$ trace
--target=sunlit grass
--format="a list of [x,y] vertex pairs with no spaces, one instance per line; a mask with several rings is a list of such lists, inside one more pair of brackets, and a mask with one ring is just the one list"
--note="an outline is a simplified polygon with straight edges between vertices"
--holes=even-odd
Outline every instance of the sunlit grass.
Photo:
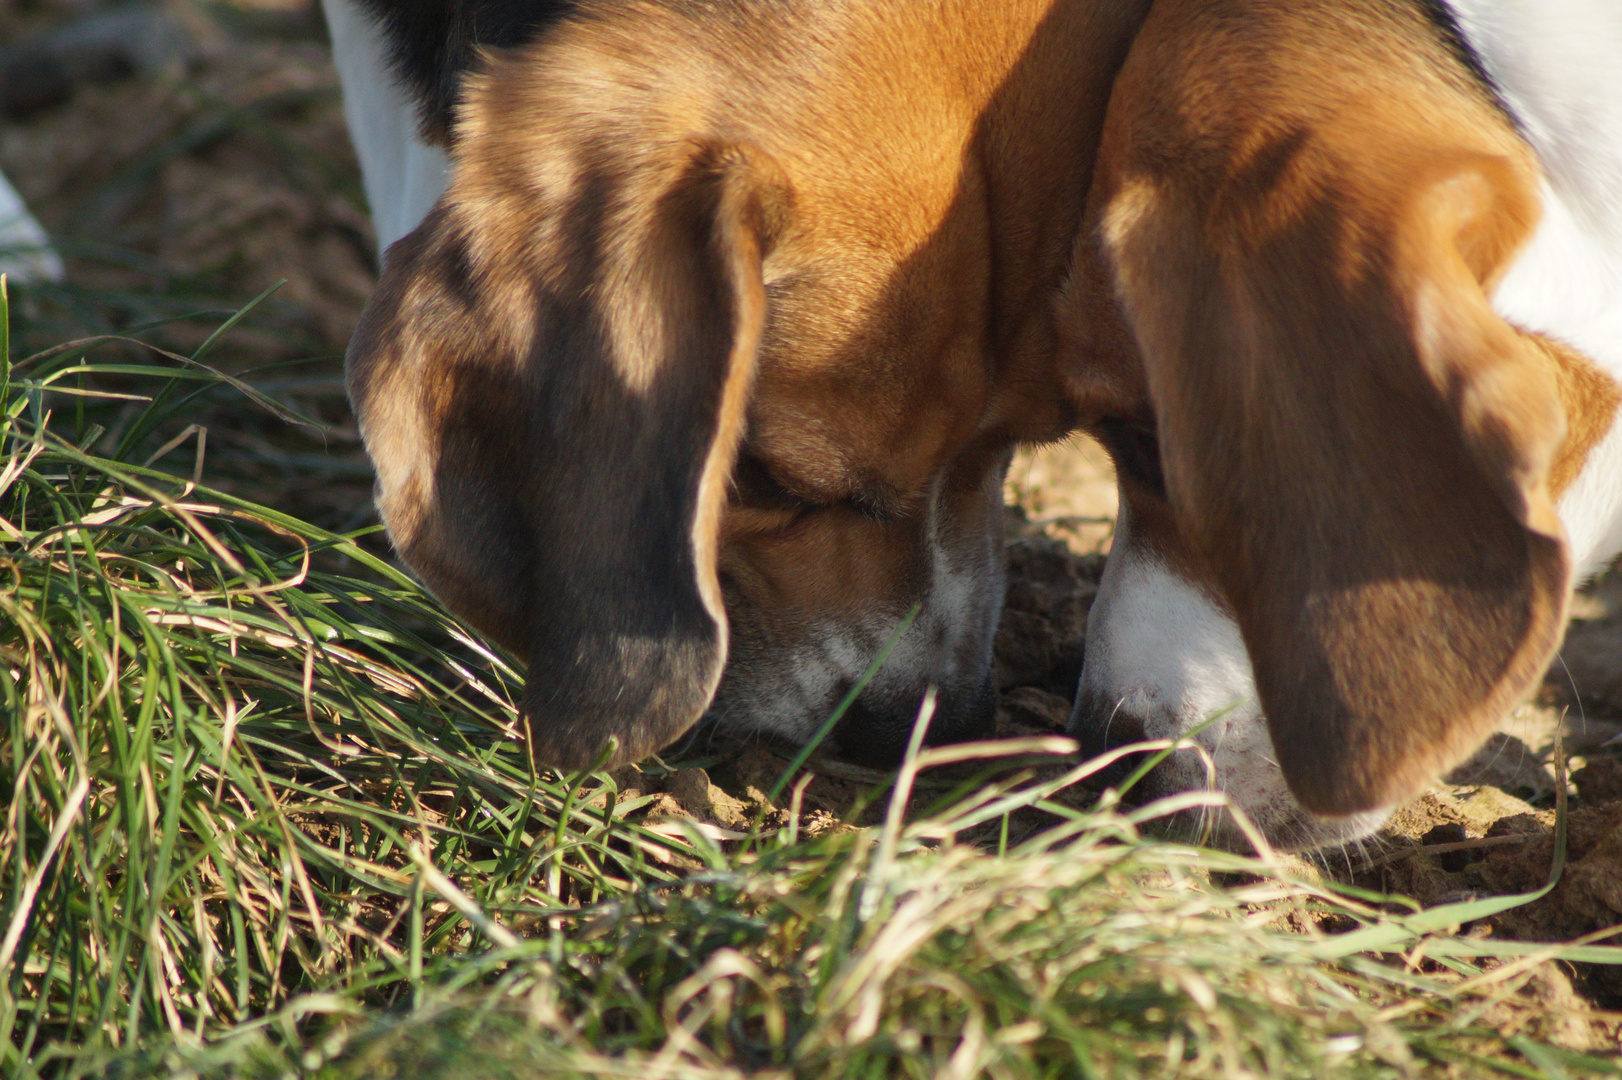
[[[1282,863],[1155,840],[1143,829],[1173,804],[1126,811],[1110,797],[1083,811],[1053,797],[1089,769],[1004,772],[922,819],[900,813],[912,777],[964,751],[917,751],[896,782],[898,801],[882,826],[802,836],[798,820],[722,841],[690,824],[643,820],[649,796],[624,798],[606,774],[536,775],[514,737],[520,676],[356,535],[338,535],[144,463],[201,443],[186,426],[187,392],[226,380],[207,366],[218,335],[189,357],[101,360],[96,341],[66,346],[0,369],[0,806],[0,1058],[8,1075],[427,1077],[639,1076],[976,1077],[1618,1075],[1622,1068],[1550,1041],[1560,1019],[1515,992],[1529,965],[1553,953],[1602,963],[1618,959],[1606,946],[1525,947],[1458,936],[1458,926],[1516,900],[1487,900],[1427,914],[1313,883]],[[1037,807],[1054,825],[1014,846],[988,851],[960,839],[974,829]],[[107,440],[96,416],[139,404],[120,438]],[[1063,739],[969,753],[1046,752],[1067,766]],[[242,383],[243,408],[282,408]]]
[[[419,989],[448,955],[475,945],[465,921],[424,900],[418,859],[463,878],[480,903],[510,916],[538,916],[617,885],[669,876],[644,864],[641,830],[623,824],[634,803],[588,807],[552,777],[536,777],[514,739],[513,674],[504,660],[457,629],[410,580],[347,538],[133,463],[95,457],[54,434],[52,411],[75,403],[82,374],[140,376],[127,364],[95,369],[78,345],[20,364],[4,378],[4,453],[0,463],[0,658],[5,665],[3,779],[4,938],[0,940],[0,1049],[14,1064],[46,1045],[126,1047],[151,1029],[197,1038],[281,1006],[295,994],[337,985],[382,1003]],[[194,363],[145,387],[157,415],[200,370]],[[156,414],[135,423],[120,448],[133,452],[160,423]],[[344,555],[356,573],[321,570]]]

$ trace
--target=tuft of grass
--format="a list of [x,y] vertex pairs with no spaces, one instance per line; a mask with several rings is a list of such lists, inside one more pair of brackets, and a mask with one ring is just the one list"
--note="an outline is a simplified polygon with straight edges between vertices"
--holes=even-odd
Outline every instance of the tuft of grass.
[[[515,742],[518,673],[362,542],[201,485],[203,433],[181,426],[190,389],[235,384],[247,407],[280,407],[205,365],[219,334],[193,353],[140,364],[96,360],[98,341],[75,343],[0,368],[0,805],[0,1062],[14,1076],[361,1077],[875,1077],[1620,1076],[1617,1061],[1573,1048],[1593,1026],[1518,993],[1535,964],[1552,958],[1616,963],[1622,952],[1604,945],[1532,946],[1460,937],[1458,927],[1526,896],[1426,910],[1319,884],[1278,859],[1221,853],[1154,838],[1152,821],[1218,797],[1197,793],[1127,811],[1113,793],[1083,810],[1054,797],[1101,766],[1073,761],[1069,740],[1043,739],[920,750],[927,705],[882,826],[807,834],[793,813],[741,836],[688,821],[656,821],[606,773],[536,774]],[[969,760],[1008,762],[921,817],[903,813],[920,772]],[[987,850],[966,840],[1014,814],[1039,811],[1053,824],[1019,844]],[[191,477],[147,464],[195,444]],[[118,440],[97,429],[97,408],[110,404],[129,420]]]
[[[491,931],[430,894],[424,882],[460,880],[481,907],[511,920],[536,919],[636,881],[669,880],[673,841],[627,823],[636,801],[580,800],[578,780],[536,775],[516,743],[515,676],[508,661],[452,623],[413,582],[355,541],[136,462],[189,384],[225,380],[201,363],[214,338],[176,370],[89,362],[95,342],[77,343],[0,370],[0,802],[7,810],[0,834],[0,1059],[14,1073],[35,1057],[133,1046],[154,1031],[197,1042],[283,1006],[296,995],[338,988],[379,1006],[420,997],[427,982]],[[62,439],[55,415],[84,399],[146,402],[112,459],[87,452],[100,430]],[[146,381],[148,394],[86,389],[85,376]],[[321,569],[341,560],[351,572]]]
[[[1490,971],[1448,953],[1456,938],[1294,878],[1275,863],[1152,840],[1142,827],[1174,805],[1077,813],[1044,802],[1063,779],[1040,786],[996,785],[925,820],[799,842],[779,833],[729,851],[692,834],[704,863],[676,886],[650,887],[576,912],[547,934],[486,952],[408,1011],[366,1012],[345,996],[303,997],[254,1030],[200,1049],[174,1043],[120,1060],[121,1076],[262,1077],[638,1077],[1200,1077],[1615,1076],[1617,1063],[1550,1044],[1535,1003],[1520,1003],[1519,1034],[1509,1036],[1477,1021],[1482,1009],[1518,1003],[1512,966]],[[1022,807],[1045,804],[1065,820],[999,855],[951,839],[975,825]],[[1386,935],[1386,946],[1372,953],[1342,955],[1335,935],[1284,931],[1278,922],[1291,914],[1315,921],[1329,915]],[[1417,970],[1426,946],[1449,959],[1436,973]]]

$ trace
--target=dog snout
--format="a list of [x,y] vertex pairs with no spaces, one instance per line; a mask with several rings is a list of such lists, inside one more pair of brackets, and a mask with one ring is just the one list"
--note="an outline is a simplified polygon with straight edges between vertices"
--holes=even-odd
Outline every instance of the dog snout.
[[[1126,709],[1119,698],[1106,698],[1091,691],[1084,686],[1079,692],[1069,726],[1069,733],[1080,742],[1084,757],[1095,758],[1121,747],[1144,741],[1146,737],[1144,720]],[[1098,774],[1098,780],[1108,786],[1123,782],[1141,763],[1139,756],[1128,754]]]
[[[887,769],[896,767],[903,758],[922,704],[923,692],[915,696],[896,695],[874,700],[865,694],[856,700],[836,728],[833,738],[841,757],[874,768]],[[938,690],[935,709],[923,744],[931,746],[967,741],[992,735],[997,699],[995,687],[989,676],[976,685]]]

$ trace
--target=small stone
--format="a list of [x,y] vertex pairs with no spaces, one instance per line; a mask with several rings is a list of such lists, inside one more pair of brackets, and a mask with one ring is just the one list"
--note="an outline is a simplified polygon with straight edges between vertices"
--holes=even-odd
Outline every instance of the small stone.
[[678,770],[669,782],[668,789],[671,796],[691,815],[733,829],[748,827],[748,820],[745,804],[733,797],[711,782],[705,770],[698,768]]
[[698,768],[678,770],[667,779],[666,791],[692,815],[703,816],[708,806],[708,791],[710,780],[705,770]]
[[[1462,843],[1467,841],[1469,837],[1464,826],[1457,823],[1438,824],[1426,832],[1420,839],[1421,844],[1427,847]],[[1448,873],[1459,873],[1482,856],[1478,852],[1465,850],[1436,853],[1434,857],[1441,868]]]

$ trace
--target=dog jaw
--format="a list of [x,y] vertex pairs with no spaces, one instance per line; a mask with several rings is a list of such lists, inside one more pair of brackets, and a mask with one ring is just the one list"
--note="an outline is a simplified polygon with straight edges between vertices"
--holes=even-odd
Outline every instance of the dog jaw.
[[893,763],[904,747],[925,690],[932,685],[941,693],[928,738],[931,743],[988,735],[996,698],[991,679],[991,648],[1003,597],[1000,483],[1004,464],[993,460],[978,484],[955,491],[944,477],[932,484],[918,507],[877,520],[842,507],[808,509],[785,529],[771,532],[735,532],[723,543],[722,572],[732,630],[731,659],[709,716],[719,730],[727,733],[766,732],[797,742],[809,738],[861,677],[912,607],[918,613],[835,735],[838,746],[849,755],[880,765]]

